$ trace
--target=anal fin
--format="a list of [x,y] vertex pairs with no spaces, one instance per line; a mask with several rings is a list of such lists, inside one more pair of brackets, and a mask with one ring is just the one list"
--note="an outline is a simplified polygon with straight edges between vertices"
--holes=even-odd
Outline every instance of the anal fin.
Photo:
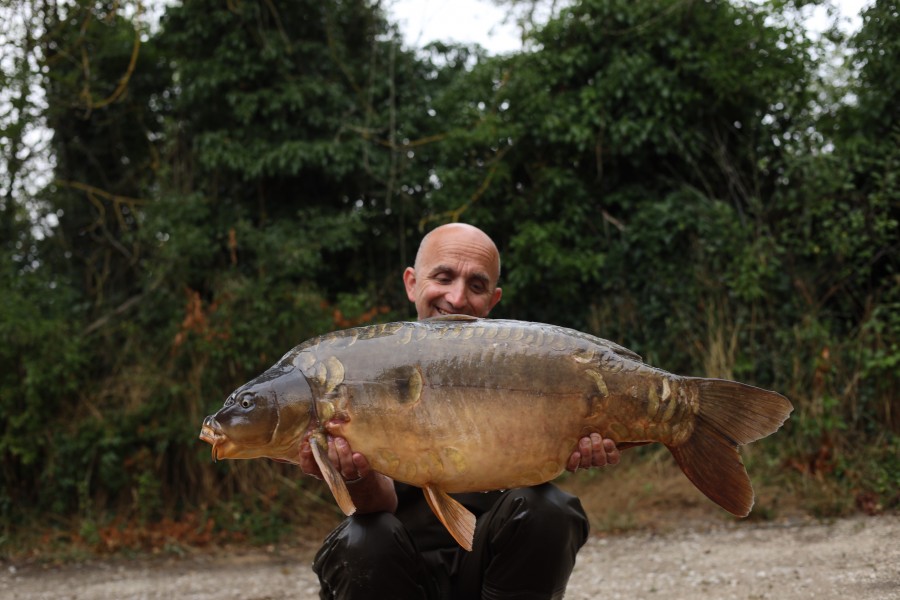
[[339,472],[323,453],[316,436],[310,436],[309,441],[313,456],[321,472],[339,507],[345,515],[350,516],[356,512],[356,508],[350,495],[349,491],[343,478]]
[[427,502],[432,510],[454,539],[467,551],[471,551],[472,547],[476,523],[476,518],[471,512],[441,489],[429,484],[423,488]]

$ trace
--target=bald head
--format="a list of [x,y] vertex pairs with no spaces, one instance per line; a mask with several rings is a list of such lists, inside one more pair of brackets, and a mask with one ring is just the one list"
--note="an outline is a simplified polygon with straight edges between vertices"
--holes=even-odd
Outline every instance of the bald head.
[[500,273],[500,257],[496,246],[489,236],[475,226],[461,223],[450,223],[434,229],[423,238],[416,256],[415,266],[407,268],[403,277],[409,300],[415,302],[419,319],[447,314],[464,314],[485,317],[501,298],[502,290],[496,286]]
[[435,246],[439,247],[443,245],[458,245],[460,250],[483,256],[487,264],[495,265],[495,271],[492,275],[491,281],[495,286],[500,277],[500,258],[499,253],[492,239],[479,228],[465,223],[449,223],[436,228],[424,236],[417,252],[415,265],[418,267],[423,256],[432,251]]

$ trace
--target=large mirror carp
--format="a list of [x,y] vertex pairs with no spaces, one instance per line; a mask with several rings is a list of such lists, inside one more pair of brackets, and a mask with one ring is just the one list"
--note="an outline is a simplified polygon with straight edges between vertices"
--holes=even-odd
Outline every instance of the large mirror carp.
[[308,437],[315,458],[339,506],[349,516],[355,509],[344,481],[327,457],[327,435],[346,437],[352,449],[365,455],[373,468],[395,480],[422,487],[431,508],[461,546],[470,549],[476,519],[448,494],[538,485],[558,477],[581,437],[596,432],[615,441],[620,448],[655,442],[665,444],[689,480],[711,500],[736,516],[748,515],[755,497],[737,448],[775,432],[789,416],[793,406],[783,395],[731,381],[678,376],[645,364],[638,355],[614,343],[578,331],[540,323],[453,316],[414,322],[400,322],[353,328],[316,337],[294,348],[263,374],[231,393],[222,409],[204,420],[199,438],[211,444],[213,459],[247,459],[265,457],[298,464],[300,444]]

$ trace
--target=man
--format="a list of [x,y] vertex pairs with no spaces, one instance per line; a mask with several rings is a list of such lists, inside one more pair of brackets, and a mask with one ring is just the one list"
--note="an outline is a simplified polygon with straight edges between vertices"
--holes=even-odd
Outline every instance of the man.
[[[329,599],[493,599],[515,598],[525,600],[562,598],[578,551],[587,538],[588,522],[578,499],[550,484],[490,493],[457,494],[453,495],[478,517],[472,553],[460,548],[429,509],[421,491],[372,471],[365,456],[353,452],[344,438],[329,440],[328,455],[346,480],[357,511],[329,535],[315,559],[314,568],[321,582],[320,598]],[[414,303],[419,319],[456,314],[486,317],[503,295],[497,284],[500,273],[500,256],[494,243],[483,231],[470,225],[455,223],[438,227],[423,238],[413,267],[406,268],[403,279],[409,300]],[[581,439],[566,465],[568,470],[616,464],[620,458],[614,443],[595,434]],[[322,477],[307,443],[301,448],[301,469],[312,476]]]

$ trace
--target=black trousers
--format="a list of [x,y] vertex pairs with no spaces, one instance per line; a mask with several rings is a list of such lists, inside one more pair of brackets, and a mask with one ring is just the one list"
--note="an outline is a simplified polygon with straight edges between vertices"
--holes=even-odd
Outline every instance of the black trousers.
[[401,522],[391,513],[376,513],[349,517],[330,534],[314,560],[313,568],[321,583],[320,598],[324,600],[386,599],[397,600],[499,600],[503,599],[534,600],[562,599],[577,553],[586,540],[589,528],[587,519],[578,499],[548,484],[506,491],[490,510],[478,518],[472,553],[457,547],[419,553],[415,542]]

